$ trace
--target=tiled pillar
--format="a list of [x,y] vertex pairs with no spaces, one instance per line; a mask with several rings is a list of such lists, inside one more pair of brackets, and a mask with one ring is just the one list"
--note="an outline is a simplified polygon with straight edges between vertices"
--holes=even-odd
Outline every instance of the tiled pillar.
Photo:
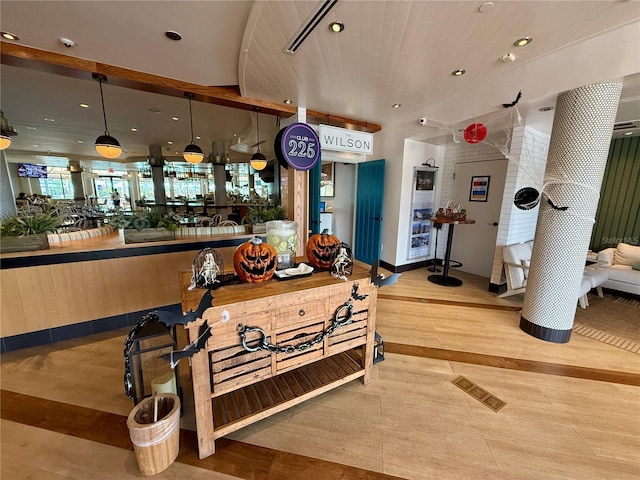
[[10,180],[7,162],[4,151],[0,151],[0,216],[6,216],[15,215],[17,211],[15,200],[15,197]]
[[609,82],[589,85],[565,92],[558,97],[545,174],[546,187],[539,211],[534,244],[520,324],[521,329],[532,336],[555,343],[565,343],[569,341],[577,304],[593,222],[599,199],[599,195],[621,91],[621,83]]

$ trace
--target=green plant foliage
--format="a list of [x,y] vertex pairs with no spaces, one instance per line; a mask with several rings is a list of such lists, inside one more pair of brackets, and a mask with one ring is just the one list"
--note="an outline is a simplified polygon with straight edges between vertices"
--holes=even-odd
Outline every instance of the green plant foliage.
[[249,209],[249,213],[242,219],[242,224],[252,224],[263,223],[274,220],[283,220],[287,219],[287,212],[285,208],[281,206],[254,206]]
[[162,228],[174,232],[178,230],[180,226],[180,218],[174,214],[168,214],[158,209],[150,209],[146,210],[140,210],[136,211],[132,214],[128,214],[120,213],[109,218],[109,224],[118,229],[135,229],[139,231],[145,228]]
[[59,218],[47,213],[36,213],[36,214],[22,217],[18,216],[7,216],[0,220],[0,236],[23,236],[35,234],[42,234],[51,232],[55,232],[60,223]]

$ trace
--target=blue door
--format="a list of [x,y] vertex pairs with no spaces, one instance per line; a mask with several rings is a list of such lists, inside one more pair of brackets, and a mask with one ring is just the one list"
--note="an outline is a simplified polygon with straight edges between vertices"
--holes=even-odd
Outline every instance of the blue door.
[[385,169],[385,159],[375,161],[359,163],[357,173],[356,214],[355,231],[354,258],[368,264],[373,264],[375,260],[379,259],[381,238],[382,216]]

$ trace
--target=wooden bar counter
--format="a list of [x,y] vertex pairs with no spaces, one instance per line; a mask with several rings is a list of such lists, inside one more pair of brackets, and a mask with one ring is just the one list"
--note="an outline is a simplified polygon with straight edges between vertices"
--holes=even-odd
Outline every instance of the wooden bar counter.
[[80,336],[129,325],[149,310],[180,303],[180,291],[176,278],[177,272],[190,268],[195,254],[203,248],[210,247],[220,251],[225,261],[229,266],[235,247],[253,235],[228,235],[185,237],[179,240],[125,245],[121,231],[98,237],[73,241],[41,251],[1,254],[0,259],[0,282],[2,290],[0,334],[4,351]]
[[[215,439],[358,378],[366,384],[370,382],[373,359],[377,289],[371,282],[369,272],[354,265],[353,274],[346,282],[332,277],[328,272],[317,272],[310,276],[283,281],[275,278],[265,283],[228,285],[212,290],[213,306],[204,311],[202,318],[187,324],[189,342],[196,342],[206,321],[213,335],[206,341],[206,346],[193,355],[191,362],[199,456],[205,458],[215,452]],[[187,290],[190,272],[183,272],[181,276],[183,311],[195,310],[205,290]],[[244,346],[238,325],[262,329],[247,333]],[[337,318],[342,326],[331,328]],[[257,348],[267,342],[268,348]],[[351,321],[342,323],[350,315]]]

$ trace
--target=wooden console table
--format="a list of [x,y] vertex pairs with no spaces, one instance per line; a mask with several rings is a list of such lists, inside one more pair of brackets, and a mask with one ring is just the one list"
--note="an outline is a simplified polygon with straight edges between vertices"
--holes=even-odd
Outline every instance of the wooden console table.
[[[282,281],[275,278],[262,284],[241,284],[224,286],[213,291],[213,306],[205,311],[202,318],[187,325],[189,343],[197,339],[201,325],[206,321],[211,328],[212,335],[205,347],[194,355],[191,362],[199,455],[201,459],[215,453],[215,440],[241,428],[358,378],[366,384],[371,381],[373,358],[377,288],[371,283],[369,271],[354,265],[352,275],[347,282],[333,278],[328,272],[319,272],[307,277]],[[352,306],[352,321],[302,351],[285,352],[257,349],[250,351],[244,348],[238,330],[238,324],[262,329],[268,342],[279,347],[297,346],[304,342],[312,343],[332,325],[337,312],[341,321],[349,309],[343,308],[348,301]],[[204,293],[203,289],[187,290],[191,272],[181,272],[182,307],[184,311],[195,310]],[[247,333],[247,344],[253,350],[261,338],[260,332]]]

